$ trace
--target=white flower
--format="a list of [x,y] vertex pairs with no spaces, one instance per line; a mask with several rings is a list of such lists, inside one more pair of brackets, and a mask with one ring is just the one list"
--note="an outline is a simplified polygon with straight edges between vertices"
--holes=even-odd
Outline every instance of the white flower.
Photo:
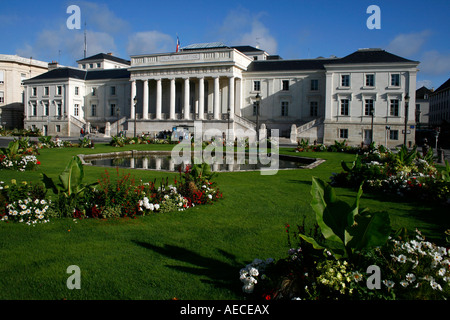
[[251,269],[250,267],[249,274],[252,276],[258,276],[259,274],[259,273],[258,269],[257,269],[253,267]]
[[393,281],[389,280],[383,280],[383,283],[389,288],[395,287],[394,286],[395,283]]
[[407,273],[409,274],[406,274],[406,280],[410,282],[414,282],[416,279],[415,275],[411,273]]
[[154,208],[155,210],[159,210],[160,206],[159,204],[154,204]]
[[442,291],[442,288],[436,281],[432,280],[430,281],[430,285],[434,290],[438,290],[437,289],[441,291]]

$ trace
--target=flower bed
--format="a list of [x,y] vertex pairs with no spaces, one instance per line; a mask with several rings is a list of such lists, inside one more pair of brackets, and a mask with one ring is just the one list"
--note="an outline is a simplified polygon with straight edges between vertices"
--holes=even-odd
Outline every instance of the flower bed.
[[36,156],[37,152],[35,148],[31,146],[28,139],[22,139],[18,140],[15,140],[9,143],[8,147],[0,149],[0,169],[16,170],[20,171],[33,170],[37,168],[40,163]]
[[[209,170],[209,165],[200,165],[188,166],[184,172],[180,172],[179,178],[174,180],[173,184],[169,184],[168,178],[162,180],[157,187],[156,181],[148,182],[137,180],[129,174],[120,175],[118,168],[116,179],[111,179],[107,169],[97,183],[87,185],[83,183],[83,166],[79,157],[74,157],[61,174],[57,183],[44,174],[42,178],[45,186],[34,186],[26,183],[18,188],[14,180],[11,185],[1,184],[1,190],[0,216],[3,220],[24,222],[25,221],[47,221],[49,217],[96,218],[110,218],[143,216],[152,213],[162,213],[174,211],[183,211],[197,205],[212,204],[223,196],[212,180],[214,175]],[[49,190],[53,191],[53,202],[45,197]],[[28,204],[38,205],[29,209]],[[33,218],[23,219],[32,214]]]
[[[357,196],[355,205],[346,207],[344,203],[335,197],[332,188],[326,187],[322,188],[320,183],[313,182],[313,200],[311,204],[316,212],[317,226],[306,235],[304,225],[299,225],[297,230],[292,233],[290,225],[286,226],[289,248],[287,257],[276,261],[272,259],[264,260],[256,259],[240,271],[240,280],[243,284],[242,289],[248,299],[282,300],[300,299],[305,300],[329,299],[336,300],[422,300],[448,300],[450,296],[450,249],[427,241],[418,229],[412,237],[403,229],[393,232],[390,228],[382,228],[388,221],[383,214],[369,213],[367,209],[359,209]],[[291,240],[297,240],[294,245]]]
[[436,169],[433,161],[431,152],[424,156],[421,156],[414,147],[411,151],[404,147],[399,150],[393,152],[383,148],[376,149],[356,156],[355,160],[350,166],[343,162],[342,165],[343,171],[331,177],[331,183],[336,186],[351,187],[357,187],[363,183],[364,190],[372,192],[384,192],[404,196],[408,196],[417,199],[429,199],[447,201],[450,196],[450,168],[447,162],[446,169],[440,171]]

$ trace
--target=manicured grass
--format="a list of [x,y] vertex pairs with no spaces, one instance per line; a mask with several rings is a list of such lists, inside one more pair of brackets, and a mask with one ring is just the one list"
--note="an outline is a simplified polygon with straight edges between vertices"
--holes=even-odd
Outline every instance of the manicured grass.
[[[313,225],[314,217],[310,204],[310,188],[313,175],[328,181],[333,172],[340,172],[340,160],[353,161],[354,155],[338,153],[295,153],[289,149],[283,149],[282,153],[327,159],[325,163],[312,170],[281,170],[274,176],[262,176],[260,172],[220,173],[216,179],[224,198],[213,205],[199,206],[186,211],[151,215],[134,219],[93,220],[54,219],[49,223],[32,227],[20,224],[0,223],[0,274],[0,299],[197,299],[243,299],[239,270],[255,258],[285,258],[288,250],[284,224],[296,225],[301,223],[304,216],[309,225]],[[428,203],[411,203],[392,198],[363,194],[362,205],[371,209],[389,211],[393,228],[405,227],[411,230],[417,227],[433,239],[442,239],[444,230],[449,227],[448,216],[442,207]],[[55,179],[63,169],[71,156],[81,153],[94,153],[130,150],[171,150],[171,145],[137,145],[115,148],[99,144],[93,149],[59,149],[42,150],[39,159],[42,163],[39,171],[23,173],[1,170],[0,180],[7,182],[11,179],[38,182],[43,171]],[[66,286],[67,275],[66,270],[69,265],[78,265],[81,270],[81,290],[69,290]],[[162,172],[125,169],[119,172],[130,172],[137,178],[150,181],[167,177],[174,178],[177,174]],[[86,181],[96,181],[106,168],[85,166]],[[356,192],[346,189],[337,189],[337,194],[352,203]]]

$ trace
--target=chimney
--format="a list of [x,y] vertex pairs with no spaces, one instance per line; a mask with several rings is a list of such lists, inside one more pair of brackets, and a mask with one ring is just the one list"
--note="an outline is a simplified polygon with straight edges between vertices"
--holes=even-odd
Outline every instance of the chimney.
[[106,54],[112,56],[113,55],[110,51],[109,53]]
[[58,62],[54,61],[50,62],[52,63],[48,63],[48,71],[49,71],[59,68],[59,66]]

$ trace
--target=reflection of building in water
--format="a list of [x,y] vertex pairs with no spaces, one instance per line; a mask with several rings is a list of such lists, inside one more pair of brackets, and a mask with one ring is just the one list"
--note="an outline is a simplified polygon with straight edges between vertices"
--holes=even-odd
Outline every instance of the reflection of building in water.
[[[105,158],[93,160],[90,160],[90,163],[95,166],[120,167],[137,169],[178,172],[181,170],[183,172],[190,166],[196,163],[194,159],[190,161],[179,164],[169,156],[165,155],[154,155],[150,156],[127,157],[113,158]],[[262,168],[296,169],[304,167],[307,163],[301,161],[285,160],[274,157],[270,159],[270,163],[265,164],[258,162],[256,156],[254,161],[244,155],[242,157],[235,155],[232,160],[227,161],[225,157],[219,159],[215,158],[206,158],[204,162],[210,164],[211,171],[216,172],[249,171],[258,170]]]

